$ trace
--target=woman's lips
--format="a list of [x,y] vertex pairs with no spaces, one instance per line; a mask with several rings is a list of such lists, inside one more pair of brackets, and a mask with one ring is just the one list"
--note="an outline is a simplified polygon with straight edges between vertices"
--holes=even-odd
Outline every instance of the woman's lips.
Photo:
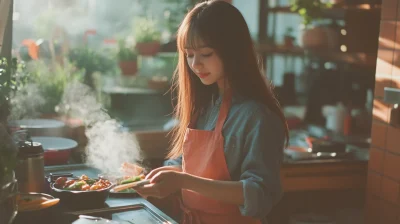
[[198,73],[198,76],[202,79],[206,78],[210,73]]

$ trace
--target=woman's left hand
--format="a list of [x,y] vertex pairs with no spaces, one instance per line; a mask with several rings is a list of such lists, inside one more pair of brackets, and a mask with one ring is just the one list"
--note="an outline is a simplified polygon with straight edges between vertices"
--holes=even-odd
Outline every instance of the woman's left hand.
[[160,171],[153,175],[150,180],[150,184],[140,187],[134,188],[138,194],[145,198],[150,197],[163,198],[168,196],[176,192],[182,188],[182,184],[185,173],[176,171],[168,170],[163,170],[165,171]]

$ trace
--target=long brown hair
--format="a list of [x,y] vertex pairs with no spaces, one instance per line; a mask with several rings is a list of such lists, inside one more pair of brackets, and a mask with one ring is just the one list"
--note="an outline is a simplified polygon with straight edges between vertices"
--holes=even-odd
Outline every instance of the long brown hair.
[[230,4],[223,1],[207,1],[198,4],[187,14],[178,30],[177,37],[177,45],[179,53],[179,59],[176,71],[174,77],[174,86],[178,93],[177,104],[175,110],[175,114],[180,123],[177,128],[173,131],[174,136],[171,150],[168,155],[169,158],[175,158],[181,155],[186,129],[190,122],[192,115],[196,112],[204,109],[211,99],[212,95],[218,91],[217,84],[207,85],[202,84],[190,68],[184,53],[185,48],[191,48],[195,49],[199,47],[199,39],[208,47],[213,49],[222,60],[224,67],[224,73],[229,86],[233,91],[243,96],[265,104],[275,113],[279,116],[285,126],[286,144],[288,140],[288,130],[287,123],[279,103],[275,97],[271,88],[258,64],[258,60],[250,34],[246,23],[242,15],[239,10]]

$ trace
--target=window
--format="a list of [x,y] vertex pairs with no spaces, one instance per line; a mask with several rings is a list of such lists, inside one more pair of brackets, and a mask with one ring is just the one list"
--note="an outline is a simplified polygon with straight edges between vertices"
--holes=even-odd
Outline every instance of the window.
[[[139,159],[139,152],[133,152],[138,144],[134,137],[135,132],[152,131],[159,133],[170,129],[175,124],[173,118],[172,93],[168,91],[177,60],[176,50],[168,46],[174,46],[174,34],[185,13],[186,9],[192,1],[170,0],[166,1],[119,0],[118,3],[106,0],[63,1],[55,6],[50,0],[27,0],[14,0],[14,11],[17,16],[13,22],[12,56],[18,59],[18,71],[12,75],[17,78],[18,90],[11,94],[11,114],[8,118],[8,125],[16,130],[23,126],[28,129],[34,139],[41,141],[45,149],[49,144],[43,137],[51,138],[52,143],[57,142],[61,148],[77,144],[69,155],[68,161],[54,162],[45,156],[46,164],[53,165],[81,163],[107,157],[112,153]],[[155,51],[138,48],[139,43],[147,41],[157,42]],[[126,158],[122,157],[109,163],[113,166]],[[128,61],[135,62],[129,65]],[[130,71],[125,69],[134,68]]]

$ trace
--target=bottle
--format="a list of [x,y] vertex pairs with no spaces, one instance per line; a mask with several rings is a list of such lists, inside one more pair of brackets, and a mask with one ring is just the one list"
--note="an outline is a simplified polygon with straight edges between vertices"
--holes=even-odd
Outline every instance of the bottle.
[[44,152],[43,148],[41,144],[37,142],[27,141],[21,141],[18,145],[19,150],[18,155],[18,164],[15,171],[16,177],[18,181],[18,185],[19,191],[24,193],[33,192],[43,192],[44,188]]
[[335,132],[339,134],[343,134],[344,126],[344,122],[347,112],[347,110],[343,103],[339,102],[336,106],[324,106],[323,109],[323,114],[326,118],[326,128]]

